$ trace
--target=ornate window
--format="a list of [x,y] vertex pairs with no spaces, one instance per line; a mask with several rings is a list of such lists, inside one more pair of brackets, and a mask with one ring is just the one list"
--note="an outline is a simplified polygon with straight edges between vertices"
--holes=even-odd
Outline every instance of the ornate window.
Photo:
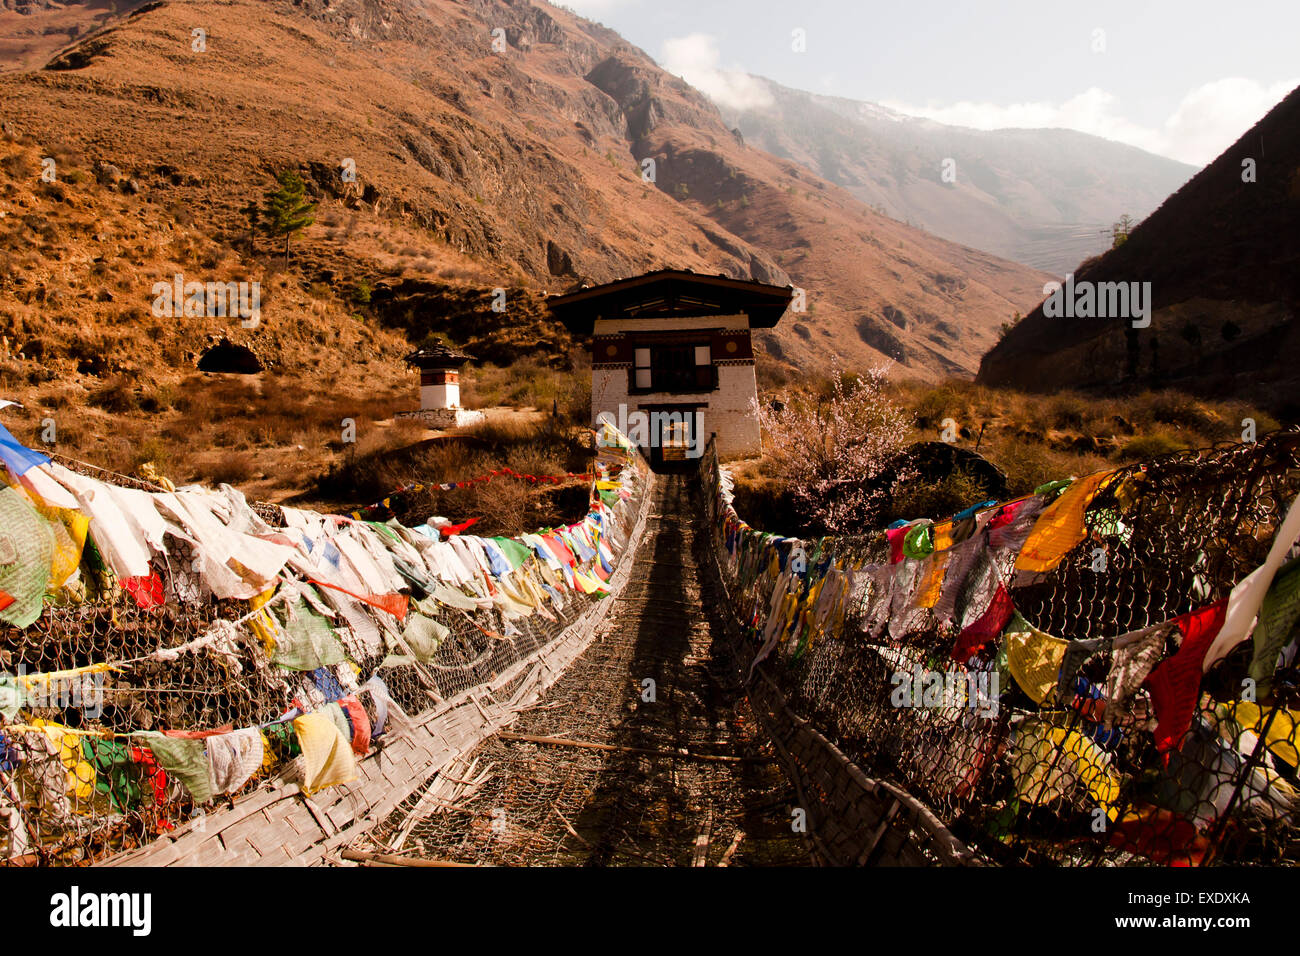
[[717,373],[713,364],[710,345],[675,341],[636,347],[634,351],[634,365],[631,371],[631,392],[684,393],[696,393],[715,390],[717,386]]

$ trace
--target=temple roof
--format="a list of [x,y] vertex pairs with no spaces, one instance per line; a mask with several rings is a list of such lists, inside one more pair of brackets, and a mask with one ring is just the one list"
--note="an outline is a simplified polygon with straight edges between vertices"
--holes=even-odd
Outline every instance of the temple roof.
[[783,315],[793,296],[793,288],[735,279],[722,275],[704,275],[685,270],[664,269],[547,298],[546,303],[552,314],[576,334],[590,334],[596,319],[666,318],[692,316],[746,314],[751,328],[773,328]]
[[405,361],[409,364],[416,365],[423,369],[446,368],[455,368],[468,361],[472,361],[474,356],[452,349],[440,343],[429,346],[423,347],[406,356]]

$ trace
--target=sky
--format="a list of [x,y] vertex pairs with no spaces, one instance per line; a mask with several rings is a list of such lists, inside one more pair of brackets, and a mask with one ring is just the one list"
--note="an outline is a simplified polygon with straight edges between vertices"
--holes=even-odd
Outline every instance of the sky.
[[868,0],[563,0],[563,5],[618,31],[668,69],[727,106],[755,106],[763,104],[766,90],[743,74],[756,74],[794,88],[880,103],[901,112],[983,130],[1005,127],[1065,127],[1106,137],[1198,166],[1213,160],[1300,82],[1300,0],[1075,0],[933,0],[929,3]]

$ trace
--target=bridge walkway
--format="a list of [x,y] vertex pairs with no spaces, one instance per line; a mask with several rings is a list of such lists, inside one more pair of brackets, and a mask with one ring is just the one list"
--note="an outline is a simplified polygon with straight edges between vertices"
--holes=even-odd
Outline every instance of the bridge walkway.
[[797,796],[778,765],[741,688],[723,624],[720,593],[696,476],[660,475],[630,577],[592,643],[537,704],[522,713],[508,729],[485,741],[448,773],[461,793],[407,807],[372,833],[373,849],[450,863],[585,866],[810,865],[810,843],[791,826]]

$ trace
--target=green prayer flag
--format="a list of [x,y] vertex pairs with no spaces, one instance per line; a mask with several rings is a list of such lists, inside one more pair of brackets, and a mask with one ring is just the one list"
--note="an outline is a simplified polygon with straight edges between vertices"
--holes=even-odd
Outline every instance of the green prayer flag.
[[1276,575],[1261,605],[1253,636],[1254,651],[1247,675],[1257,682],[1257,694],[1268,694],[1280,652],[1297,633],[1297,626],[1300,622],[1300,557],[1283,566]]
[[516,539],[501,537],[494,537],[490,539],[498,545],[513,570],[522,565],[532,554],[531,549],[526,545]]
[[[437,621],[420,613],[413,613],[408,616],[403,632],[403,639],[416,659],[426,663],[433,659],[441,642],[451,635],[449,628]],[[402,650],[401,646],[395,646],[395,650]]]
[[83,755],[96,772],[95,791],[107,795],[113,810],[126,811],[139,805],[142,792],[141,782],[142,768],[131,759],[130,748],[120,742],[84,736],[82,742]]
[[209,766],[204,741],[200,739],[174,738],[155,731],[143,731],[133,735],[144,739],[145,744],[154,754],[160,766],[180,781],[191,795],[195,803],[201,804],[209,802],[213,797]]
[[276,664],[295,671],[309,671],[339,663],[345,659],[345,652],[328,620],[301,598],[288,611],[276,607],[275,612],[282,631],[275,636],[275,647],[270,659]]
[[903,544],[903,552],[906,557],[915,560],[920,560],[930,555],[934,549],[932,530],[932,525],[927,522],[913,527],[905,536]]

